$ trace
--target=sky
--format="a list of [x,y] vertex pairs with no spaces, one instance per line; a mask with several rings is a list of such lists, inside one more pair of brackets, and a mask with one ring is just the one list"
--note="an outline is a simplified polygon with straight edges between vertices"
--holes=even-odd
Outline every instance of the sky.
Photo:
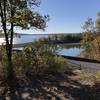
[[32,33],[30,34],[39,33],[77,33],[82,32],[82,27],[84,23],[87,19],[88,18],[93,18],[94,21],[97,17],[97,12],[99,12],[100,10],[100,0],[40,0],[42,1],[40,7],[36,8],[36,9],[40,14],[44,15],[48,15],[50,16],[50,20],[47,24],[47,29],[46,27],[45,31],[38,31],[40,30],[34,31],[35,30],[24,31],[22,32]]

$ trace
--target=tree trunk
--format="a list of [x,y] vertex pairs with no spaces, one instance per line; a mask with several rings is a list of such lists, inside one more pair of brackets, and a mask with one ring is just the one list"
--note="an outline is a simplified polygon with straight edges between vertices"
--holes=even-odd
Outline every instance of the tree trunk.
[[[9,47],[8,51],[9,49],[8,53],[9,51],[8,56],[8,74],[7,72],[8,76],[8,79],[13,79],[14,77],[14,72],[12,60],[12,55],[13,41],[13,34],[14,28],[13,21],[11,20],[11,24],[10,35],[9,45],[7,46],[9,46],[8,49]],[[11,19],[12,19],[13,19],[14,14],[14,10],[11,4]],[[11,2],[12,2],[12,1],[11,0]]]
[[7,72],[7,80],[11,81],[14,77],[14,73],[12,61],[11,56],[11,54],[8,55],[8,59]]
[[[7,76],[6,74],[7,78],[6,76],[7,80],[11,81],[9,80],[13,79],[14,75],[14,73],[12,61],[12,51],[13,37],[13,28],[14,26],[12,20],[11,23],[10,35],[11,33],[10,37],[10,41],[9,38],[7,31],[7,27],[6,23],[7,25],[6,16],[6,2],[8,1],[4,0],[3,3],[3,7],[5,8],[2,8],[1,0],[0,3],[0,11],[1,15],[0,13],[2,23],[3,29],[5,35],[6,47],[6,53],[8,62],[7,63],[7,67],[6,65],[7,69],[6,68],[7,72]],[[14,12],[12,8],[12,4],[11,7],[11,18],[13,18],[14,14]]]

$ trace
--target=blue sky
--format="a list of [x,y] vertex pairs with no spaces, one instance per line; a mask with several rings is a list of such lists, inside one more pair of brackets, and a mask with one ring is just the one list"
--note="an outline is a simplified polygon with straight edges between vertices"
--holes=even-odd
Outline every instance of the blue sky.
[[49,14],[50,16],[50,20],[47,25],[49,26],[47,27],[45,32],[39,31],[29,30],[31,31],[27,31],[25,32],[32,33],[62,33],[60,32],[66,33],[81,32],[82,30],[82,28],[81,28],[84,23],[88,17],[94,18],[92,19],[95,20],[97,16],[96,15],[98,11],[99,13],[100,9],[100,0],[42,0],[42,2],[39,8],[36,8],[36,10],[40,12],[40,13],[44,15]]

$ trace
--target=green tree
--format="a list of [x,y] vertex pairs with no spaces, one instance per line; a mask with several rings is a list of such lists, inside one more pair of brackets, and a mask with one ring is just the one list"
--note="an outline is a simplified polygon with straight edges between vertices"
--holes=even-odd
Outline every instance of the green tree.
[[98,36],[98,31],[96,31],[100,28],[97,28],[96,24],[94,22],[90,17],[85,23],[83,27],[84,31],[83,33],[83,37],[82,44],[84,45],[82,45],[85,50],[84,49],[83,56],[93,59],[97,58],[94,56],[97,56],[99,53],[100,48],[99,50],[99,48],[100,44],[97,38]]
[[82,28],[83,28],[85,32],[89,32],[93,33],[95,30],[95,24],[93,20],[91,19],[93,18],[88,18],[85,22]]
[[2,25],[1,26],[2,34],[3,32],[5,36],[5,40],[6,44],[5,45],[6,49],[6,53],[8,61],[7,71],[8,75],[7,73],[7,79],[9,79],[13,78],[14,74],[13,66],[12,61],[12,52],[13,42],[14,28],[19,27],[21,27],[23,29],[28,29],[32,28],[32,27],[36,29],[40,29],[44,30],[46,26],[46,22],[48,21],[49,17],[47,16],[43,16],[38,13],[39,12],[34,11],[34,8],[39,6],[41,2],[39,1],[41,0],[0,0],[0,20]]
[[88,48],[90,44],[90,43],[93,39],[94,37],[95,29],[94,20],[93,22],[92,18],[88,18],[85,22],[82,28],[83,28],[84,32],[83,33],[83,39],[82,44],[83,42],[83,47]]
[[98,18],[96,20],[96,27],[98,32],[100,32],[100,12],[98,12],[97,15]]

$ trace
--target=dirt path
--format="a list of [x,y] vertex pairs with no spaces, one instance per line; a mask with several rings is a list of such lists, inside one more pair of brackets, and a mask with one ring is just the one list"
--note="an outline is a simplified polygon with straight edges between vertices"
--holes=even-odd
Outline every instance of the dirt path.
[[76,67],[86,72],[90,72],[94,73],[98,71],[99,69],[100,71],[100,63],[95,63],[82,61],[72,60],[68,59],[68,63],[70,67],[71,64],[73,67]]

